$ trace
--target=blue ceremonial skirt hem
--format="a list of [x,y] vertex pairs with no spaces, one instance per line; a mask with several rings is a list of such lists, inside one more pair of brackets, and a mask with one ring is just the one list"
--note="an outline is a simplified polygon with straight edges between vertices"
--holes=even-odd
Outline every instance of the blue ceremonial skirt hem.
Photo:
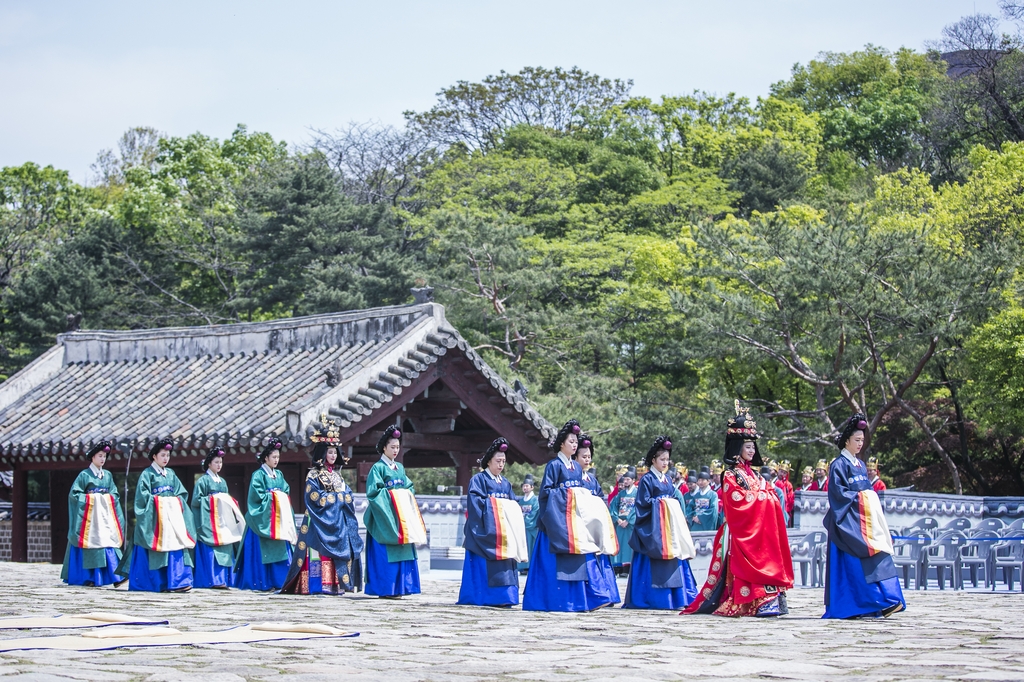
[[399,596],[420,593],[420,580],[417,560],[413,559],[399,562],[388,562],[386,545],[378,543],[372,536],[367,535],[365,544],[366,560],[366,579],[363,594],[374,596]]
[[226,588],[234,585],[234,576],[232,567],[223,567],[217,563],[213,548],[201,542],[197,542],[195,549],[194,588]]
[[883,610],[898,605],[906,606],[898,577],[889,578],[876,583],[867,583],[860,559],[844,552],[830,542],[829,547],[826,584],[827,594],[826,611],[822,617],[839,619],[870,615],[881,616]]
[[100,568],[90,569],[83,568],[83,552],[81,548],[71,546],[69,549],[68,556],[67,584],[83,586],[89,584],[96,586],[102,586],[122,582],[122,578],[114,574],[119,562],[116,548],[105,548],[105,555],[106,565]]
[[607,555],[594,555],[593,562],[587,560],[588,580],[586,584],[588,602],[597,603],[603,605],[607,605],[619,603],[621,599],[611,558]]
[[458,604],[463,605],[490,606],[511,606],[519,603],[519,590],[518,585],[491,587],[488,582],[487,559],[467,550],[465,554]]
[[548,536],[543,532],[539,532],[531,558],[531,565],[523,598],[523,611],[585,612],[594,610],[618,601],[618,593],[616,585],[613,600],[602,569],[593,555],[587,555],[587,574],[589,580],[597,579],[597,585],[589,586],[587,581],[563,581],[557,579],[556,557],[550,550]]
[[292,550],[288,544],[287,560],[265,564],[263,563],[259,537],[250,530],[246,529],[243,542],[242,554],[236,566],[234,583],[236,588],[257,591],[281,590],[287,577],[291,562]]
[[639,609],[680,610],[688,606],[696,598],[698,589],[688,560],[680,561],[684,585],[678,588],[653,588],[651,580],[651,559],[644,554],[637,552],[633,556],[625,601],[622,608]]
[[192,569],[185,563],[184,550],[178,550],[167,553],[167,565],[163,568],[149,571],[149,550],[136,545],[133,550],[129,575],[129,591],[161,592],[182,589],[191,587],[193,583]]

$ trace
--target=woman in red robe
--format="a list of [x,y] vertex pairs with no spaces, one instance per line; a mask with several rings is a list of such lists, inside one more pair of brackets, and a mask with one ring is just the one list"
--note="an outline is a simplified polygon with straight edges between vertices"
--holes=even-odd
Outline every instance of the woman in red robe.
[[729,423],[727,431],[725,461],[727,468],[722,479],[722,498],[726,520],[716,535],[712,559],[707,580],[697,597],[682,613],[686,614],[699,613],[729,616],[752,616],[769,617],[787,614],[785,591],[793,587],[793,572],[787,532],[781,507],[776,500],[773,492],[751,466],[760,467],[763,463],[757,444],[756,424],[747,412],[737,409],[737,416]]

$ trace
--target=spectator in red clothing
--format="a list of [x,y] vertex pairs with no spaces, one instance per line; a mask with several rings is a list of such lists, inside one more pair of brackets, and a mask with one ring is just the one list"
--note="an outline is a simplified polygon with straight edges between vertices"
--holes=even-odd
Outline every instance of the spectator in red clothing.
[[778,476],[777,485],[784,491],[785,497],[784,504],[786,515],[792,526],[794,516],[793,515],[795,504],[795,493],[794,488],[789,479],[791,470],[791,464],[789,460],[784,460],[778,464]]
[[802,480],[800,490],[803,491],[808,491],[813,482],[813,469],[809,466],[805,466],[801,473]]
[[873,489],[876,493],[880,493],[886,490],[886,485],[879,475],[877,457],[869,457],[867,461],[867,469],[868,477]]

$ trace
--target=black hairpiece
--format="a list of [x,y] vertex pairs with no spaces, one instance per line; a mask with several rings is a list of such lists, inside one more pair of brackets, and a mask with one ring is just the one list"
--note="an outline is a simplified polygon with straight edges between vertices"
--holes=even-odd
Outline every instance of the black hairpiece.
[[149,459],[153,460],[158,453],[162,450],[172,450],[174,446],[174,440],[169,437],[165,437],[156,443],[149,451]]
[[586,432],[578,434],[578,445],[576,453],[575,452],[572,459],[576,459],[580,450],[585,448],[590,450],[591,456],[593,458],[595,453],[593,440],[591,438]]
[[390,440],[397,439],[401,444],[402,432],[397,426],[390,426],[385,429],[376,445],[376,451],[378,455],[384,455],[384,450]]
[[504,437],[499,437],[493,441],[484,454],[478,461],[480,468],[486,468],[490,460],[499,452],[506,452],[508,449],[508,442]]
[[222,448],[214,447],[208,451],[203,461],[202,466],[203,471],[206,471],[209,467],[213,459],[217,457],[224,457],[225,452]]
[[836,440],[836,444],[839,449],[843,449],[846,443],[856,430],[867,431],[868,423],[865,416],[861,413],[856,413],[845,422],[839,433]]
[[94,455],[101,451],[108,454],[113,450],[114,446],[110,441],[104,440],[100,440],[87,452],[87,458],[91,460]]
[[644,458],[643,462],[645,467],[651,467],[656,456],[659,451],[667,451],[671,452],[672,443],[668,436],[658,436]]
[[571,419],[565,423],[551,443],[551,448],[553,452],[557,453],[561,450],[561,446],[570,434],[574,434],[578,435],[581,431],[579,423],[576,419]]
[[257,460],[262,463],[274,450],[280,451],[283,445],[281,440],[274,437],[268,443],[260,452],[257,456]]

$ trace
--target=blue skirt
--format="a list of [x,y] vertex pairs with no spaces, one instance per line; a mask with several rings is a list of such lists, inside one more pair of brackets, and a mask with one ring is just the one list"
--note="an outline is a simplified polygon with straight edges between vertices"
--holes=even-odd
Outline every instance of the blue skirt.
[[588,560],[588,581],[586,585],[588,602],[598,603],[604,605],[616,604],[621,601],[614,569],[611,562],[611,557],[607,555],[594,555],[594,560],[592,564]]
[[233,568],[221,566],[217,563],[213,548],[201,542],[197,542],[195,549],[194,588],[226,588],[234,585]]
[[234,586],[243,589],[261,591],[280,590],[284,584],[291,564],[292,550],[288,544],[287,559],[282,561],[267,564],[263,564],[259,536],[247,528],[244,536],[242,553],[235,568]]
[[862,565],[859,559],[840,550],[830,542],[827,569],[827,580],[828,600],[823,618],[848,618],[868,615],[881,616],[883,610],[898,605],[906,606],[898,577],[889,578],[876,583],[870,583],[866,581]]
[[532,558],[532,548],[534,547],[538,533],[538,531],[535,527],[534,529],[527,529],[526,533],[528,550],[531,552],[530,556],[527,561],[519,563],[517,567],[519,571],[529,570],[530,562],[529,558]]
[[594,610],[619,600],[616,585],[613,602],[607,583],[602,582],[604,578],[602,571],[593,555],[588,555],[586,560],[588,580],[597,581],[597,585],[589,586],[587,581],[562,581],[557,578],[556,556],[550,551],[549,541],[545,532],[541,531],[538,535],[531,558],[531,563],[523,598],[523,611],[585,612]]
[[66,583],[70,585],[86,585],[101,586],[123,582],[122,578],[114,573],[119,561],[116,548],[105,548],[105,555],[106,565],[100,568],[90,569],[83,568],[83,552],[81,548],[70,546],[68,554],[68,567]]
[[149,570],[149,550],[136,545],[133,550],[129,575],[129,591],[161,592],[192,587],[193,581],[192,569],[185,563],[184,550],[177,550],[167,553],[167,564],[163,569]]
[[488,585],[487,559],[466,549],[458,604],[463,605],[490,606],[511,606],[519,603],[519,593],[518,584],[506,586],[492,587]]
[[633,557],[623,608],[638,609],[680,610],[688,606],[696,597],[698,589],[688,560],[680,560],[684,586],[677,588],[653,588],[651,580],[651,559],[646,555],[637,551]]
[[420,585],[418,564],[416,559],[397,562],[388,562],[386,546],[377,542],[369,533],[366,537],[366,580],[364,590],[365,594],[375,596],[399,596],[420,593]]

